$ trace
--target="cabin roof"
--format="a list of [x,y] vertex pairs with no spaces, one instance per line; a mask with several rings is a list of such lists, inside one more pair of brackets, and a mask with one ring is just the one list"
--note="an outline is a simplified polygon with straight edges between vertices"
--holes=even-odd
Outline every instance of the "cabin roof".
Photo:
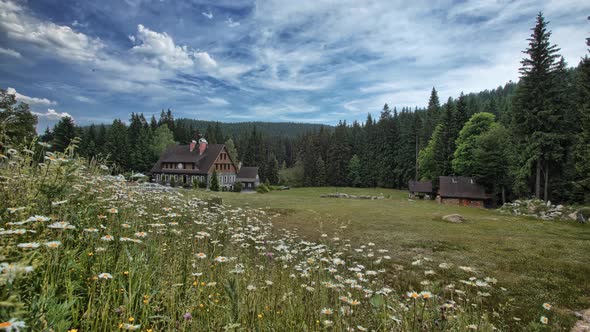
[[[191,153],[190,149],[190,145],[176,145],[168,147],[160,156],[159,160],[154,165],[151,170],[152,173],[157,172],[162,172],[162,163],[195,163],[195,169],[189,170],[185,169],[176,171],[180,173],[188,173],[207,174],[219,154],[223,149],[225,145],[223,144],[209,144],[202,155],[199,154],[199,146],[197,145]],[[166,169],[165,172],[169,172],[172,170]]]
[[455,176],[439,176],[439,190],[438,194],[442,197],[455,198],[478,199],[488,199],[489,197],[486,193],[484,187],[479,184],[471,177]]
[[432,193],[432,182],[430,181],[415,181],[411,180],[408,184],[409,190],[410,192],[427,193]]
[[241,180],[250,179],[254,181],[258,175],[258,167],[241,167],[237,175],[237,180]]

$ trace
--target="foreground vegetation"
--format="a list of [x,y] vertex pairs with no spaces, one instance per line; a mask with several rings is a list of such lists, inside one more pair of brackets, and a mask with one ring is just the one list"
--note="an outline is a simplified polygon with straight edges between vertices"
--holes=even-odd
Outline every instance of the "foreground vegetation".
[[243,330],[385,330],[390,331],[447,330],[552,329],[562,326],[559,316],[537,304],[538,316],[531,322],[513,319],[510,314],[513,303],[505,295],[502,281],[482,272],[478,266],[454,264],[419,254],[414,259],[395,264],[390,262],[398,258],[377,243],[348,237],[349,229],[344,225],[315,241],[303,240],[296,232],[277,228],[270,219],[280,217],[260,209],[218,206],[196,198],[185,198],[181,192],[148,192],[106,175],[109,167],[74,159],[70,148],[64,155],[25,150],[10,150],[1,157],[1,217],[0,328],[7,330],[17,327],[38,331],[62,331],[79,329],[85,331],[140,330],[144,331]]

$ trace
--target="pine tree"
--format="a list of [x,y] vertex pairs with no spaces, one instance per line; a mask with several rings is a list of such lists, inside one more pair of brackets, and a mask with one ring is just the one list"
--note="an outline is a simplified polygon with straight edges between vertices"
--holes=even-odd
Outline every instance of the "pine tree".
[[549,39],[552,33],[547,30],[547,23],[542,14],[539,13],[529,41],[529,47],[523,52],[528,56],[521,61],[522,67],[520,68],[521,80],[514,101],[513,109],[512,130],[517,138],[523,158],[521,165],[521,181],[527,181],[523,177],[528,177],[531,167],[535,169],[534,193],[537,198],[541,198],[541,173],[547,174],[544,199],[548,199],[548,183],[550,161],[560,157],[558,153],[560,138],[556,130],[563,118],[558,105],[555,105],[556,89],[555,73],[558,68],[558,49],[556,45],[551,45]]
[[275,154],[271,154],[270,161],[269,165],[268,165],[266,174],[266,179],[272,184],[278,184],[279,182],[279,165],[278,161],[274,155]]
[[578,73],[576,82],[577,92],[576,101],[578,106],[577,109],[579,116],[581,129],[576,138],[575,151],[575,169],[576,173],[575,180],[575,185],[576,199],[590,204],[590,57],[585,56],[578,66]]
[[[396,125],[396,120],[392,114],[387,104],[385,104],[378,123],[377,124],[377,147],[376,154],[378,157],[376,161],[378,165],[378,185],[387,188],[394,188],[397,184],[397,174],[396,170],[397,150],[397,145],[399,138],[398,129]],[[393,110],[396,117],[397,115],[397,110]]]
[[215,133],[214,128],[211,124],[208,124],[207,127],[205,134],[205,138],[208,142],[210,144],[217,144],[216,137]]
[[110,158],[108,158],[116,164],[122,170],[127,170],[129,163],[129,154],[130,150],[128,141],[127,128],[125,124],[119,119],[115,119],[112,124],[107,134],[106,151]]
[[54,135],[53,146],[58,151],[64,151],[69,146],[71,141],[76,137],[76,130],[73,119],[67,116],[61,119],[55,126],[53,131]]
[[235,146],[234,141],[230,138],[225,141],[225,146],[228,153],[232,161],[237,164],[239,161],[238,156],[238,152]]
[[98,155],[103,154],[103,156],[106,152],[106,151],[107,129],[105,125],[101,124],[98,128],[96,138],[95,140],[96,144],[96,154]]
[[348,176],[347,176],[349,184],[354,187],[358,187],[362,185],[361,172],[361,162],[359,157],[355,154],[350,160],[348,166]]
[[346,122],[339,122],[330,141],[328,153],[327,167],[330,171],[327,176],[327,181],[330,185],[337,186],[345,186],[347,182],[346,180],[348,160],[347,159],[350,153],[346,132]]
[[217,144],[221,144],[225,141],[221,127],[220,121],[215,123],[214,131],[215,141]]
[[316,183],[313,185],[320,187],[326,186],[327,184],[326,170],[325,163],[322,157],[320,156],[316,159],[316,163],[315,168],[317,172]]
[[456,128],[454,104],[452,98],[449,98],[444,108],[439,125],[440,127],[436,137],[434,134],[432,138],[433,144],[433,154],[434,162],[436,165],[436,174],[439,176],[447,176],[452,174],[452,162],[455,150],[455,141],[459,132]]
[[429,99],[428,106],[425,116],[423,127],[422,142],[428,142],[430,139],[439,120],[440,112],[440,103],[439,99],[438,94],[434,86]]

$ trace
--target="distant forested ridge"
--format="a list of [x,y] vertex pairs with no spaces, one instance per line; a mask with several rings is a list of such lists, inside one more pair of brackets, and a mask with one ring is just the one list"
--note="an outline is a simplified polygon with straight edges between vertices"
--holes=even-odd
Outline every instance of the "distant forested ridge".
[[[437,89],[433,88],[426,108],[410,107],[392,108],[385,104],[381,110],[369,110],[365,121],[341,122],[334,127],[312,124],[255,122],[226,123],[174,118],[171,110],[162,111],[159,117],[146,118],[140,113],[132,113],[128,124],[116,118],[112,124],[77,127],[70,118],[64,118],[52,129],[48,129],[39,139],[51,143],[55,150],[64,150],[75,137],[81,137],[78,153],[87,158],[106,158],[121,171],[147,172],[165,148],[173,144],[183,144],[203,136],[211,143],[225,143],[231,155],[246,166],[259,166],[262,181],[300,186],[342,186],[406,188],[410,179],[432,179],[436,188],[439,175],[460,175],[473,177],[499,200],[534,196],[546,200],[576,202],[590,202],[590,59],[587,54],[575,68],[569,67],[559,53],[559,48],[551,43],[548,23],[540,13],[529,39],[523,42],[524,56],[521,62],[519,82],[510,82],[495,89],[449,97],[441,102]],[[29,142],[34,135],[36,120],[24,103],[17,104],[13,96],[1,89],[0,104],[0,136],[5,147]],[[377,118],[371,114],[380,111]]]

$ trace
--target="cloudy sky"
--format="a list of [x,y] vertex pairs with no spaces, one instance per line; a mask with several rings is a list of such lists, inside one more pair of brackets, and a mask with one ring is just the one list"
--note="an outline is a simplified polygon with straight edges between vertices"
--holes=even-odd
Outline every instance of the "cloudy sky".
[[77,123],[110,122],[115,118],[127,119],[131,112],[158,113],[163,108],[172,108],[176,116],[221,121],[292,121],[334,124],[339,120],[364,119],[367,112],[377,113],[385,102],[397,106],[425,106],[432,86],[439,90],[441,98],[495,87],[518,78],[517,68],[537,13],[543,10],[553,32],[553,39],[570,65],[576,65],[587,52],[584,42],[590,31],[590,24],[586,19],[590,11],[590,0],[529,0],[507,1],[475,0],[457,1],[259,0],[184,0],[111,0],[89,1],[49,0],[0,0],[0,87],[14,92],[19,100],[30,103],[39,116],[42,128],[65,115],[72,115]]

